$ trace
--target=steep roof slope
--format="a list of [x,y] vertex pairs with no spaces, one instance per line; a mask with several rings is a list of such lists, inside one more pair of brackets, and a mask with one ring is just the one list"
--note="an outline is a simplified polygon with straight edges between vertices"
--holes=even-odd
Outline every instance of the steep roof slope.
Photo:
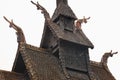
[[59,62],[56,57],[49,55],[49,52],[48,54],[47,50],[40,48],[39,48],[26,44],[23,45],[22,44],[20,48],[22,48],[18,50],[20,50],[20,54],[22,55],[25,65],[28,71],[28,73],[29,71],[31,75],[28,75],[34,80],[65,80],[64,73],[63,75],[62,69],[59,63]]
[[99,62],[97,62],[91,61],[90,65],[92,70],[96,77],[100,80],[116,80],[111,73],[108,68],[108,67],[103,65]]
[[[75,33],[73,32],[75,31],[69,31],[61,29],[61,25],[60,27],[57,23],[56,24],[54,20],[58,18],[59,17],[61,16],[59,15],[63,15],[63,16],[71,18],[75,20],[76,18],[77,20],[77,18],[72,10],[69,6],[69,5],[66,4],[68,3],[65,4],[64,0],[58,0],[60,1],[53,15],[52,19],[48,20],[46,24],[45,22],[45,27],[44,25],[45,28],[43,32],[44,32],[43,35],[41,43],[41,46],[45,44],[42,42],[46,42],[44,38],[45,38],[45,34],[46,36],[48,32],[47,33],[46,28],[49,28],[51,32],[52,32],[54,36],[60,39],[66,40],[71,42],[85,46],[92,48],[94,47],[90,40],[89,40],[83,32],[84,31],[80,30]],[[73,26],[72,26],[73,28],[75,27]],[[44,10],[46,11],[48,10]],[[47,13],[49,12],[45,12]],[[74,24],[73,22],[72,24]]]
[[[76,43],[77,44],[83,45],[88,47],[93,48],[94,46],[91,42],[86,36],[82,30],[80,30],[75,33],[68,31],[64,30],[64,31],[59,27],[61,26],[59,26],[55,23],[51,21],[48,22],[50,23],[46,23],[45,26],[46,27],[47,25],[55,37],[59,37],[57,38],[65,40]],[[44,33],[41,44],[44,44],[42,43],[44,40],[45,33],[46,35],[47,33],[44,29]]]

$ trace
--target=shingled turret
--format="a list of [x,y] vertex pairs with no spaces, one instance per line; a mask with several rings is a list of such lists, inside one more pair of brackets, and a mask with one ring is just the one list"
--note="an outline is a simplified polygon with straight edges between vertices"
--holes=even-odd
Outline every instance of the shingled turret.
[[[59,59],[60,59],[61,65],[63,69],[64,73],[68,79],[70,76],[78,78],[88,80],[90,79],[89,72],[89,55],[88,48],[92,48],[94,47],[93,45],[85,35],[82,30],[77,30],[79,31],[74,32],[74,28],[75,28],[74,22],[77,18],[69,6],[67,2],[67,0],[57,0],[57,6],[53,15],[51,19],[45,23],[44,31],[40,47],[45,48],[51,50],[51,54],[55,56]],[[44,10],[46,11],[48,10]],[[44,12],[43,10],[42,12]],[[45,12],[47,13],[49,12]],[[75,75],[76,74],[78,75]],[[81,75],[83,76],[80,76]]]

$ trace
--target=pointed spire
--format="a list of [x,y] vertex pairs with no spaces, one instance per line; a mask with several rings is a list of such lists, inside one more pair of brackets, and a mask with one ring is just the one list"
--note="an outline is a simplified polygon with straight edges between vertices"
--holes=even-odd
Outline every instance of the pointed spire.
[[68,5],[68,0],[56,0],[57,6],[57,8],[60,3],[65,3],[63,4]]
[[77,18],[72,10],[69,6],[68,4],[68,0],[56,0],[56,4],[57,6],[55,11],[52,17],[52,21],[54,21],[61,15],[63,15],[74,19],[78,19]]

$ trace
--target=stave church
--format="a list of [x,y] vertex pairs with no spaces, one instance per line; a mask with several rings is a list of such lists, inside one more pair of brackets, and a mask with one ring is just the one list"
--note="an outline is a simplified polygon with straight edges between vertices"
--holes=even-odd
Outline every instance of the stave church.
[[115,78],[110,71],[107,65],[107,61],[109,57],[111,57],[118,52],[106,52],[102,57],[100,62],[92,61],[90,59],[89,52],[89,48],[93,50],[94,46],[84,33],[82,29],[81,30],[82,23],[87,23],[87,22],[90,18],[83,17],[83,19],[78,19],[77,17],[71,8],[68,3],[68,0],[56,0],[56,8],[54,12],[52,17],[50,17],[50,16],[46,9],[37,2],[35,2],[31,1],[31,5],[41,11],[45,19],[44,24],[44,28],[40,45],[39,47],[33,46],[35,45],[27,44],[25,38],[23,30],[19,27],[12,21],[8,20],[4,15],[4,19],[10,24],[10,28],[12,28],[16,30],[17,37],[18,47],[16,54],[16,57],[11,71],[8,71],[0,70],[0,80],[116,80]]

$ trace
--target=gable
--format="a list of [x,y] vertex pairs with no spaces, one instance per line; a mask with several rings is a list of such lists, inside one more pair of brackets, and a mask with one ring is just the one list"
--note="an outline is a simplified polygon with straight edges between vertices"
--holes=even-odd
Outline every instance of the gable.
[[28,80],[30,80],[30,76],[32,75],[29,75],[29,71],[27,70],[25,62],[21,53],[18,48],[18,52],[16,56],[12,70],[12,72],[20,73],[20,74],[24,75],[24,78]]
[[26,69],[25,64],[22,57],[20,52],[18,52],[16,56],[16,58],[13,66],[12,71],[19,73],[24,73]]
[[[19,49],[21,56],[23,59],[27,72],[29,72],[29,74],[28,74],[30,78],[30,79],[45,80],[65,80],[65,77],[62,71],[62,69],[59,62],[57,58],[49,54],[51,53],[49,51],[45,49],[32,46],[27,44],[22,44],[24,45],[20,45],[20,49]],[[22,60],[20,58],[20,54],[19,57],[16,58],[16,63],[14,64],[16,64],[13,69],[13,71],[15,71],[19,72],[18,68],[21,69],[19,68],[23,68],[19,66],[17,62],[21,62],[18,60]]]

